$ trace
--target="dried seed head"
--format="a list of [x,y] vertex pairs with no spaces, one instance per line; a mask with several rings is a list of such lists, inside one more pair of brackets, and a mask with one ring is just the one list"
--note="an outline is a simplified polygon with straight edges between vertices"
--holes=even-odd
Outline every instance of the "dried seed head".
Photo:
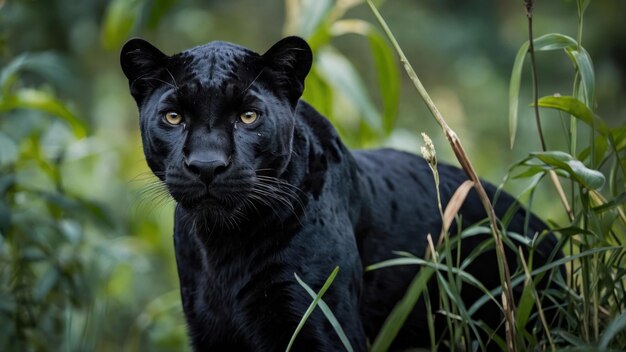
[[436,154],[434,146],[431,139],[430,138],[427,134],[423,133],[421,133],[422,136],[424,140],[425,145],[421,147],[421,153],[424,158],[430,165],[435,166],[437,162],[436,159]]

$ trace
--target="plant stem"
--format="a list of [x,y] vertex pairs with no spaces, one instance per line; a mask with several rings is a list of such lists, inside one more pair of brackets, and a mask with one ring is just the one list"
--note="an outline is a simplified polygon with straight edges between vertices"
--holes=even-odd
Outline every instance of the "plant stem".
[[533,94],[534,108],[537,127],[543,152],[547,150],[547,149],[542,129],[539,110],[538,97],[538,82],[536,68],[534,47],[533,38],[532,22],[534,1],[530,0],[525,0],[526,11],[528,22],[529,46],[528,53],[529,51],[531,62],[531,66],[533,82]]
[[432,100],[413,69],[387,24],[371,1],[372,0],[366,0],[375,16],[397,52],[404,67],[413,84],[424,102],[437,122],[441,127],[453,150],[458,160],[470,179],[474,184],[476,190],[489,218],[495,242],[500,279],[503,288],[501,298],[504,311],[506,332],[507,347],[509,351],[516,351],[515,337],[514,298],[512,292],[510,274],[502,241],[500,232],[498,228],[496,215],[489,199],[457,135],[448,125]]
[[[535,117],[542,150],[547,152],[547,148],[542,129],[539,110],[538,97],[538,82],[535,58],[532,22],[534,2],[533,0],[524,0],[528,22],[529,46],[528,52],[530,56],[533,82],[533,96]],[[573,213],[570,207],[563,189],[554,170],[550,170],[549,172],[551,180],[555,186],[556,190],[570,220],[573,220]]]

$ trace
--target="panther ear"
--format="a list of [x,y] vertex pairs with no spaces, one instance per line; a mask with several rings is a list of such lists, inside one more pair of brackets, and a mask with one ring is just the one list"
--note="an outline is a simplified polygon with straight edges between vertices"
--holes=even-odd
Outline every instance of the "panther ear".
[[165,62],[168,57],[158,49],[148,42],[139,38],[134,38],[126,42],[121,51],[120,56],[120,61],[121,67],[129,82],[130,91],[139,105],[154,83],[150,78],[155,78],[159,76],[165,66]]
[[278,75],[278,82],[282,85],[293,104],[299,99],[303,92],[305,79],[312,65],[312,53],[311,49],[304,39],[294,36],[290,36],[279,41],[275,44],[266,52],[262,56],[265,65],[271,68],[274,73]]

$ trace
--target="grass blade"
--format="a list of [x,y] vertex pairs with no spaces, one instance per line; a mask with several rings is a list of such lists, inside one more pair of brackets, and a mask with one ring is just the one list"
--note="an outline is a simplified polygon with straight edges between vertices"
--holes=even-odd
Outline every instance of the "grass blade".
[[[297,336],[306,322],[309,317],[312,313],[320,300],[324,294],[330,286],[334,280],[339,271],[338,265],[332,272],[316,296],[309,306],[299,323],[294,332],[286,349],[286,352],[290,351]],[[301,281],[298,276],[294,273],[295,278],[298,282],[302,282]]]
[[600,339],[599,346],[598,345],[599,350],[606,350],[606,349],[611,341],[617,334],[622,333],[626,326],[626,312],[622,312],[619,316],[612,320],[605,329]]
[[[320,298],[318,302],[318,306],[322,311],[337,333],[339,337],[347,351],[352,352],[353,349],[339,322],[337,320],[332,311],[324,301]],[[296,279],[301,286],[306,290],[313,299],[317,297],[316,293],[304,282],[296,275]]]

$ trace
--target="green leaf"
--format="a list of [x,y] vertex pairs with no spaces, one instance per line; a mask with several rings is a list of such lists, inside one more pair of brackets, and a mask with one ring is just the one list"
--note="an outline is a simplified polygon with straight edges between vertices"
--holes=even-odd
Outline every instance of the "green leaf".
[[584,187],[590,189],[599,189],[604,185],[605,179],[604,175],[599,171],[587,168],[583,163],[564,152],[558,151],[549,151],[545,152],[531,153],[531,157],[539,160],[547,165],[566,172],[570,175],[570,177]]
[[611,133],[613,140],[615,151],[618,152],[624,149],[626,149],[626,126],[622,126],[615,128],[611,129]]
[[137,21],[141,10],[141,2],[137,0],[113,0],[108,6],[105,14],[104,21],[102,26],[101,39],[103,47],[107,50],[117,50],[128,37]]
[[626,204],[626,192],[622,192],[622,193],[606,203],[592,208],[593,211],[599,213],[614,209],[615,208],[623,204]]
[[582,47],[579,48],[577,41],[571,37],[556,33],[550,33],[534,39],[533,43],[535,51],[540,51],[565,50],[574,64],[581,78],[581,83],[583,90],[583,94],[585,97],[585,102],[588,106],[592,106],[595,88],[595,76],[592,61],[586,50]]
[[607,125],[589,109],[586,105],[576,98],[569,96],[548,96],[539,98],[538,105],[543,108],[552,108],[566,112],[590,126],[604,136],[607,136],[609,132]]
[[[286,352],[290,351],[291,348],[297,336],[306,322],[308,318],[312,313],[315,308],[318,304],[324,294],[333,282],[339,271],[338,265],[331,273],[322,287],[314,299],[311,303],[301,319],[292,336],[286,349]],[[300,282],[301,281],[298,276],[294,273],[296,280]]]
[[[320,298],[318,305],[324,314],[335,330],[347,351],[352,352],[353,349],[339,322],[337,320],[335,316],[332,311],[324,301]],[[311,297],[311,298],[315,299],[317,295],[311,288],[296,275],[296,278],[298,282],[307,292]]]
[[[595,90],[595,76],[592,61],[587,51],[582,47],[579,48],[578,43],[571,37],[556,33],[550,33],[534,39],[533,46],[535,51],[543,51],[564,50],[568,55],[574,64],[581,78],[580,82],[587,106],[593,106]],[[522,69],[525,57],[529,47],[529,43],[527,40],[519,49],[513,65],[509,90],[509,125],[510,143],[512,148],[514,143],[518,117],[519,94]]]
[[366,21],[354,19],[342,20],[334,23],[331,29],[332,36],[339,36],[351,33],[364,36],[368,39],[377,74],[379,91],[383,104],[382,125],[384,134],[389,135],[393,129],[397,115],[400,95],[400,81],[399,72],[394,53],[392,48],[382,35],[376,28]]
[[340,92],[351,101],[355,108],[357,108],[369,126],[378,131],[381,129],[380,114],[370,99],[365,88],[364,84],[361,80],[359,75],[351,63],[341,54],[333,50],[326,49],[320,51],[317,56],[317,65],[318,73],[335,89]]
[[45,112],[60,118],[69,124],[75,136],[81,138],[86,137],[86,132],[84,124],[61,102],[52,94],[48,92],[40,90],[25,88],[18,91],[0,101],[0,112],[10,111],[17,108],[29,109],[33,109]]
[[609,345],[612,339],[617,335],[624,332],[623,331],[626,327],[626,312],[622,312],[622,313],[614,318],[608,325],[604,330],[599,342],[599,350],[605,350]]
[[594,159],[595,163],[594,167],[600,165],[603,161],[603,159],[606,154],[609,147],[609,143],[607,138],[603,136],[599,136],[595,138],[593,147],[589,146],[581,151],[578,156],[578,159],[582,161],[592,160],[590,157],[593,148],[594,153]]
[[525,57],[530,43],[526,42],[519,49],[514,62],[509,87],[509,124],[510,146],[512,148],[514,144],[516,132],[518,116],[519,94],[522,70]]
[[[335,4],[334,1],[328,0],[305,0],[292,3],[294,13],[288,13],[288,18],[287,22],[296,26],[290,30],[296,31],[293,33],[286,33],[289,34],[296,34],[305,38],[312,36],[322,25],[322,23]],[[293,17],[294,14],[297,17]]]

